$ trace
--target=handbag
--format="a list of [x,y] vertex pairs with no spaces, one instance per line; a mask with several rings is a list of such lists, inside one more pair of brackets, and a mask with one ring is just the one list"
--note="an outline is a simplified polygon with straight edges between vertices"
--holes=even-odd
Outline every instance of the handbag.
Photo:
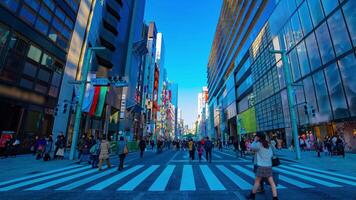
[[275,167],[280,165],[281,164],[279,158],[277,157],[272,157],[272,166]]
[[128,154],[129,150],[128,152],[128,148],[126,144],[123,151],[124,154]]
[[64,148],[59,148],[57,151],[56,155],[59,156],[64,156]]

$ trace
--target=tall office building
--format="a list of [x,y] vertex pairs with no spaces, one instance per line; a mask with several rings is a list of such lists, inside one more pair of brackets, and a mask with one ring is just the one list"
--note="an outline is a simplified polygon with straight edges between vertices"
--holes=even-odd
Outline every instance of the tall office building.
[[352,77],[356,75],[356,62],[355,53],[356,39],[355,12],[356,2],[351,0],[336,1],[316,0],[246,1],[224,0],[209,60],[208,69],[209,104],[211,128],[217,136],[226,140],[234,136],[248,134],[258,131],[263,131],[278,137],[288,145],[291,141],[291,127],[283,65],[281,61],[281,56],[272,54],[271,49],[282,49],[287,51],[288,59],[294,85],[296,104],[291,106],[297,111],[299,134],[311,130],[316,137],[322,138],[327,135],[339,134],[344,136],[347,144],[346,150],[355,151],[356,143],[354,135],[356,128],[355,82]]
[[[64,73],[67,60],[71,57],[69,53],[70,42],[73,36],[80,2],[79,0],[62,0],[58,1],[50,0],[1,0],[0,5],[0,114],[0,131],[13,131],[15,135],[21,140],[21,147],[24,149],[29,149],[32,139],[36,135],[43,136],[51,133],[54,121],[54,115],[58,100],[60,87]],[[62,107],[58,112],[70,112]]]

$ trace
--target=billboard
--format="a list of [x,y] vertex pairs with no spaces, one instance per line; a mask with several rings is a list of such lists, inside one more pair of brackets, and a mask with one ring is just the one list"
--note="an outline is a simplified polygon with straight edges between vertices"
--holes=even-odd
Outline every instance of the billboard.
[[256,132],[257,128],[256,117],[255,111],[255,107],[252,107],[247,110],[239,114],[238,113],[237,122],[238,130],[238,134],[243,134],[252,133]]

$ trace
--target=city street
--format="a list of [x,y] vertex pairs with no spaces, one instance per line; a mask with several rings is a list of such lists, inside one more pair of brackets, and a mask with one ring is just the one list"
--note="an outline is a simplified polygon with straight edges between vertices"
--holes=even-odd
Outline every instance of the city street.
[[[11,199],[132,199],[244,199],[251,189],[254,177],[252,169],[252,163],[249,156],[245,159],[237,158],[231,150],[213,151],[213,163],[207,163],[204,156],[202,161],[189,161],[187,151],[165,151],[159,155],[149,149],[141,160],[138,153],[130,153],[126,159],[125,168],[122,172],[117,171],[117,157],[110,158],[115,167],[99,172],[88,165],[71,163],[67,161],[52,161],[48,163],[59,163],[50,168],[43,170],[28,171],[20,176],[15,174],[1,175],[0,188],[0,199],[4,200]],[[356,177],[332,171],[319,170],[297,162],[282,160],[282,164],[273,170],[280,173],[278,189],[280,199],[355,199]],[[258,194],[257,199],[272,199],[270,190],[267,186],[265,194]],[[22,166],[24,172],[32,166]],[[7,158],[0,162],[5,164]],[[61,162],[66,162],[62,167]],[[38,162],[33,160],[34,165]]]

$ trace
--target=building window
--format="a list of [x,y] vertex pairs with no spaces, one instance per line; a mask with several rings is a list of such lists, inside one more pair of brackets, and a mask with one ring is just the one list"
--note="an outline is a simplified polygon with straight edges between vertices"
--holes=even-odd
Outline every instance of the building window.
[[1,0],[0,3],[1,4],[8,8],[10,10],[14,12],[16,12],[17,9],[19,4],[19,0]]
[[304,42],[303,40],[296,48],[297,49],[299,61],[301,73],[302,77],[303,77],[309,73],[310,73],[310,68],[307,53]]
[[304,2],[299,9],[299,14],[303,30],[305,35],[311,31],[313,27],[312,24],[308,8],[307,2]]
[[29,62],[26,62],[24,66],[23,73],[23,74],[33,77],[35,77],[37,72],[37,66],[36,66]]
[[35,12],[27,6],[26,5],[22,5],[24,6],[22,7],[20,13],[20,17],[32,25],[32,23],[33,25],[36,17],[36,16]]
[[52,66],[54,62],[53,58],[45,53],[44,53],[42,57],[41,64],[49,68],[52,68]]
[[27,57],[30,58],[35,61],[39,63],[41,56],[42,51],[38,48],[32,45],[31,45],[29,50],[27,54]]
[[43,94],[46,94],[47,92],[47,86],[37,83],[35,87],[35,91],[39,92]]
[[315,31],[318,43],[322,61],[323,63],[324,64],[328,62],[334,58],[335,57],[333,49],[331,42],[331,40],[328,29],[325,22]]
[[318,110],[320,117],[323,122],[325,122],[332,119],[331,110],[328,94],[327,90],[324,76],[323,71],[319,71],[312,77],[314,78],[315,90],[318,103]]
[[48,9],[46,6],[42,5],[39,12],[40,15],[49,22],[52,20],[53,14]]
[[316,99],[315,94],[314,85],[311,76],[307,76],[303,81],[303,83],[305,94],[306,102],[309,106],[313,106],[314,109],[317,109]]
[[297,55],[296,48],[294,48],[289,54],[290,62],[291,66],[291,70],[294,82],[300,78],[301,77],[299,68],[299,64]]
[[345,91],[349,106],[350,112],[352,116],[356,116],[356,86],[355,82],[356,72],[356,60],[355,55],[352,53],[338,61],[340,71]]
[[337,56],[352,48],[351,47],[351,46],[349,38],[345,24],[342,16],[340,10],[339,10],[331,16],[328,20],[329,27],[331,31],[330,32],[334,46]]
[[20,81],[20,86],[24,88],[29,89],[31,90],[33,87],[33,81],[27,80],[29,79],[22,78]]
[[48,30],[48,23],[44,20],[39,17],[38,18],[36,22],[36,26],[35,24],[36,29],[42,33],[43,34],[47,36]]
[[321,62],[319,52],[318,47],[314,33],[311,33],[305,40],[309,57],[311,68],[313,71],[321,66]]
[[66,16],[64,12],[59,8],[57,6],[56,12],[55,10],[55,14],[63,23],[65,20]]
[[325,69],[325,75],[328,87],[331,103],[333,110],[335,120],[336,119],[344,118],[349,116],[345,97],[341,81],[339,74],[338,68],[336,63],[333,63]]
[[37,78],[42,81],[47,82],[50,80],[50,74],[51,76],[50,72],[46,71],[47,70],[40,69],[38,73]]
[[46,4],[49,9],[53,11],[54,11],[55,7],[55,5],[53,1],[54,0],[43,0],[44,4]]
[[10,33],[10,31],[5,27],[0,25],[0,52],[1,54],[2,50],[5,46]]
[[330,14],[338,5],[338,1],[336,0],[322,0],[322,2],[325,13],[326,16]]
[[40,3],[39,0],[24,0],[25,3],[29,6],[35,11],[37,12],[39,8]]
[[352,0],[349,0],[343,7],[343,9],[347,25],[349,29],[349,31],[351,35],[352,41],[355,47],[356,45],[356,9],[355,11],[356,5],[356,1]]
[[293,36],[294,36],[295,43],[297,43],[302,39],[303,35],[302,29],[300,23],[297,11],[292,17],[291,20],[291,24],[293,32]]
[[311,17],[315,28],[317,26],[324,17],[323,11],[322,8],[320,1],[321,0],[308,0],[309,7],[311,11]]

